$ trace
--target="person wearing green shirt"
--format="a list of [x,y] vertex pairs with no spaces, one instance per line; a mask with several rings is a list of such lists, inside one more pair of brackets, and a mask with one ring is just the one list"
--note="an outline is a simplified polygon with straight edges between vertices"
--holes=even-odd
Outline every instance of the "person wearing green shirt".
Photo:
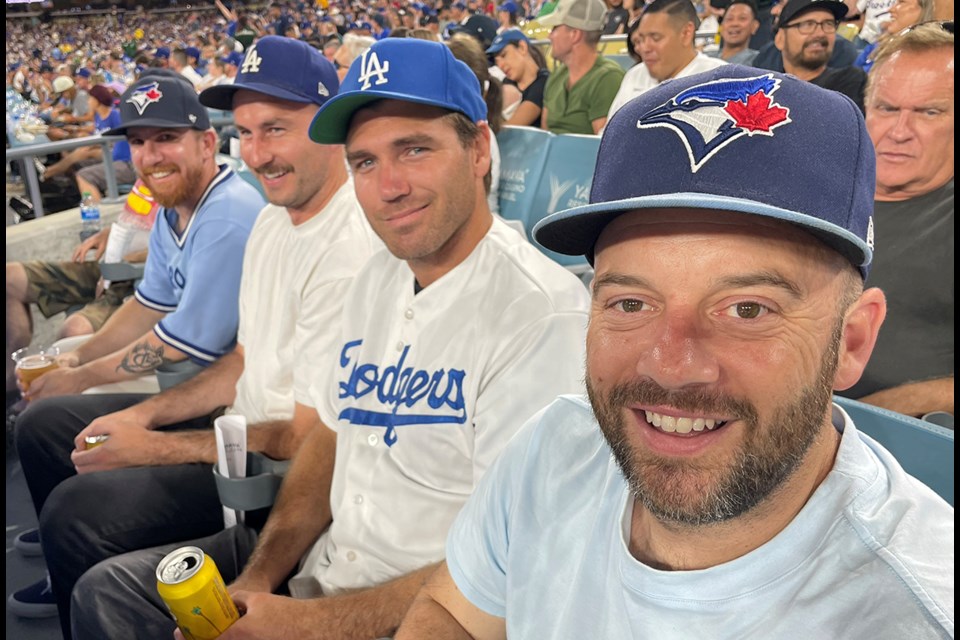
[[607,112],[620,86],[624,73],[620,65],[600,55],[597,49],[603,25],[606,8],[602,0],[560,0],[553,12],[540,18],[540,25],[552,29],[550,36],[553,56],[562,64],[549,78],[545,90],[541,126],[555,133],[597,134],[606,124]]

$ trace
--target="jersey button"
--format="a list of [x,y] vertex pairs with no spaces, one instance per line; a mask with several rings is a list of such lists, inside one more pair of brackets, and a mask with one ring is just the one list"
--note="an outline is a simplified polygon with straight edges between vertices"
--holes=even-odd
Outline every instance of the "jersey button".
[[372,446],[376,446],[379,442],[379,437],[375,434],[369,434],[367,440],[369,445]]
[[357,559],[357,555],[354,551],[350,550],[352,551],[347,552],[346,557],[348,561],[352,562],[356,560]]
[[406,309],[406,310],[404,314],[405,318],[409,320],[414,318],[414,312],[411,308]]
[[402,351],[404,347],[405,346],[403,341],[398,341],[396,345],[396,350],[398,351]]
[[359,494],[354,497],[354,502],[356,505],[360,505],[363,503],[364,499],[362,495]]

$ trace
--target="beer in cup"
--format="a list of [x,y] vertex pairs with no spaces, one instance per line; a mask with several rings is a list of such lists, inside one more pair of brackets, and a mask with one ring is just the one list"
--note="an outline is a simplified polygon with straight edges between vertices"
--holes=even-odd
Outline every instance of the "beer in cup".
[[12,357],[16,364],[15,371],[23,391],[27,390],[32,382],[49,371],[58,368],[56,359],[60,351],[55,347],[45,348],[33,346],[21,349],[13,353]]

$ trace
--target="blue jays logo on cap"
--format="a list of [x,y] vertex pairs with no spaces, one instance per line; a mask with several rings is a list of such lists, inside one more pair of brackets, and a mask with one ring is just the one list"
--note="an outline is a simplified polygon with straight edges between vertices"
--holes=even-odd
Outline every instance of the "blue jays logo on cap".
[[773,136],[775,129],[790,122],[790,110],[774,102],[773,98],[780,86],[781,81],[768,74],[752,78],[720,80],[697,85],[684,90],[666,103],[643,114],[637,121],[637,128],[665,127],[675,132],[683,142],[689,157],[691,170],[694,174],[721,149],[741,138],[758,135]]
[[134,105],[139,115],[143,115],[147,106],[154,103],[158,103],[164,95],[160,90],[157,81],[135,89],[129,97],[126,102]]

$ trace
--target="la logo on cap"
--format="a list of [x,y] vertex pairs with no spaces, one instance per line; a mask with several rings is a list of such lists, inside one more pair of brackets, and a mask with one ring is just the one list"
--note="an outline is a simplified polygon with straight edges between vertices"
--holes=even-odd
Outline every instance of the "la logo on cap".
[[258,54],[256,49],[256,45],[255,43],[245,57],[240,70],[242,74],[253,73],[258,73],[263,60]]
[[376,81],[372,84],[381,85],[385,84],[389,81],[385,76],[390,70],[390,61],[380,62],[377,52],[368,49],[362,54],[360,70],[358,81],[362,83],[360,87],[361,90],[367,90],[372,86],[371,81],[376,76]]
[[139,115],[142,116],[147,106],[151,104],[159,102],[163,95],[157,82],[153,82],[136,89],[127,100],[126,102],[134,105]]

